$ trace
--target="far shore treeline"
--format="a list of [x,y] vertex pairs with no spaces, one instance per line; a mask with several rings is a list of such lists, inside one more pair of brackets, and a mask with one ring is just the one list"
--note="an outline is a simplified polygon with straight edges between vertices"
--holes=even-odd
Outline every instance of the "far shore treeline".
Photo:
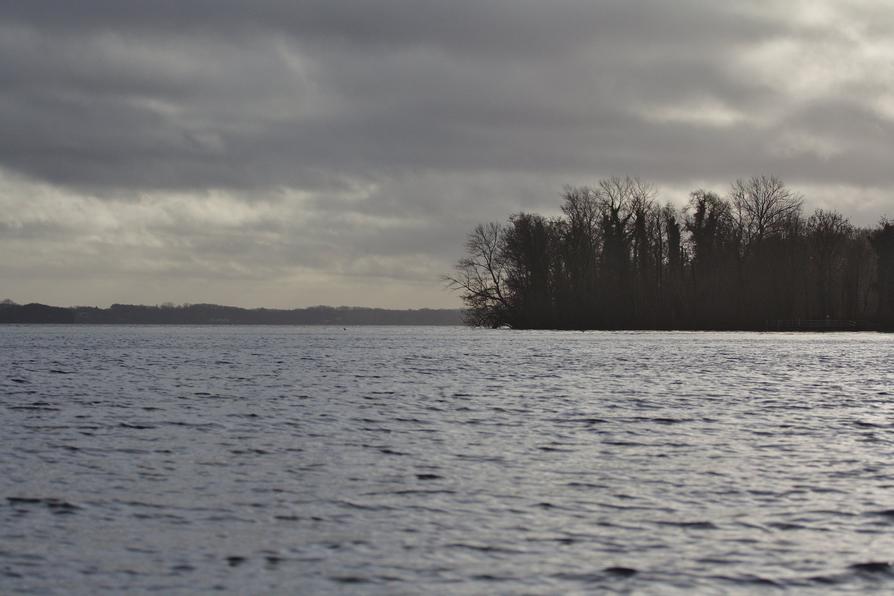
[[441,309],[395,310],[374,308],[321,306],[290,310],[268,309],[248,309],[210,304],[188,304],[176,306],[172,304],[156,306],[114,304],[110,308],[82,307],[62,308],[33,303],[21,305],[5,299],[0,305],[0,323],[91,324],[111,324],[252,325],[457,325],[462,323],[460,310]]
[[802,198],[777,178],[763,176],[734,182],[725,198],[707,190],[694,190],[684,208],[658,203],[656,188],[635,178],[606,178],[593,187],[566,187],[562,197],[561,216],[552,219],[530,213],[515,214],[507,222],[478,225],[467,238],[466,254],[446,281],[462,295],[468,324],[522,328],[589,329],[734,329],[738,330],[834,328],[894,329],[894,222],[884,219],[873,229],[855,227],[837,211],[819,209],[805,215]]

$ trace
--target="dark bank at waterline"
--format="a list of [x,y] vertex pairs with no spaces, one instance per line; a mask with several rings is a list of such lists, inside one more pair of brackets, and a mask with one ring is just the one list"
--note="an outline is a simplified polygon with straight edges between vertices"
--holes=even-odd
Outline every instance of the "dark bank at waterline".
[[[179,325],[278,325],[431,325],[442,326],[459,325],[464,322],[463,311],[444,309],[398,311],[374,309],[325,307],[287,311],[259,309],[255,311],[230,307],[195,305],[176,307],[165,307],[114,305],[108,309],[89,307],[62,308],[33,303],[21,306],[7,302],[0,305],[0,324],[156,324]],[[863,331],[882,330],[871,321],[861,321],[821,319],[823,320],[783,320],[767,321],[758,329],[769,331]],[[720,327],[702,330],[738,330]]]

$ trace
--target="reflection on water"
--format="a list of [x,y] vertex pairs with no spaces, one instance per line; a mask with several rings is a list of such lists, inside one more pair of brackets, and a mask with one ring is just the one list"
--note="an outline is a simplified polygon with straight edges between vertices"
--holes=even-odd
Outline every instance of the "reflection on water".
[[433,328],[3,327],[0,335],[0,593],[186,592],[219,589],[237,593],[474,593],[755,591],[775,586],[811,590],[888,590],[894,588],[894,470],[894,376],[891,337],[871,334],[558,333]]

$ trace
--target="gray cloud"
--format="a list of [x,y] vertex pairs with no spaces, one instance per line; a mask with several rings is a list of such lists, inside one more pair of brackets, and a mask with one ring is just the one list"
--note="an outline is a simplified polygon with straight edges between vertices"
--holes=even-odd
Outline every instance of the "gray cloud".
[[709,86],[720,96],[741,96],[742,83],[726,76],[719,58],[741,44],[780,34],[782,28],[767,20],[702,6],[659,2],[570,2],[548,7],[538,2],[373,2],[350,6],[329,2],[189,2],[124,5],[113,2],[86,2],[63,11],[59,2],[16,3],[2,29],[3,75],[9,81],[0,113],[0,129],[7,140],[0,155],[4,164],[40,178],[81,186],[162,187],[186,188],[299,185],[322,170],[373,176],[384,168],[419,167],[468,170],[592,167],[600,162],[599,147],[611,148],[617,127],[632,128],[641,122],[624,122],[624,107],[633,99],[684,98]]
[[[724,190],[731,178],[771,172],[816,194],[816,205],[838,206],[861,223],[877,216],[861,206],[891,207],[883,197],[894,187],[892,131],[894,125],[893,10],[881,2],[759,2],[747,6],[703,1],[630,0],[541,2],[532,0],[378,0],[374,2],[190,0],[138,3],[92,0],[75,3],[32,0],[0,7],[0,201],[0,245],[8,256],[0,266],[0,283],[18,285],[30,298],[68,302],[62,289],[46,298],[60,262],[85,279],[106,275],[108,299],[81,292],[99,302],[116,300],[113,280],[140,275],[156,298],[196,301],[183,277],[255,280],[284,301],[295,301],[310,285],[327,302],[354,302],[352,287],[384,286],[366,296],[386,302],[404,288],[426,304],[454,304],[436,280],[456,257],[470,224],[523,209],[554,210],[562,183],[591,183],[603,175],[628,173],[651,179],[675,198],[697,183]],[[217,281],[206,286],[222,295],[206,299],[244,303],[260,296]],[[110,226],[96,230],[96,217]]]

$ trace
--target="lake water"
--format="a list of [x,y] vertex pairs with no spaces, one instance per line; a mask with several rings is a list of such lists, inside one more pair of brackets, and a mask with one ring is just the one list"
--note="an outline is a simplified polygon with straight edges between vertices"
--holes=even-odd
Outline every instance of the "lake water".
[[219,590],[229,593],[490,594],[592,593],[598,591],[653,593],[730,593],[792,588],[799,592],[894,591],[894,447],[894,337],[878,334],[616,333],[490,331],[454,328],[131,327],[4,327],[0,337],[0,594],[186,593]]

